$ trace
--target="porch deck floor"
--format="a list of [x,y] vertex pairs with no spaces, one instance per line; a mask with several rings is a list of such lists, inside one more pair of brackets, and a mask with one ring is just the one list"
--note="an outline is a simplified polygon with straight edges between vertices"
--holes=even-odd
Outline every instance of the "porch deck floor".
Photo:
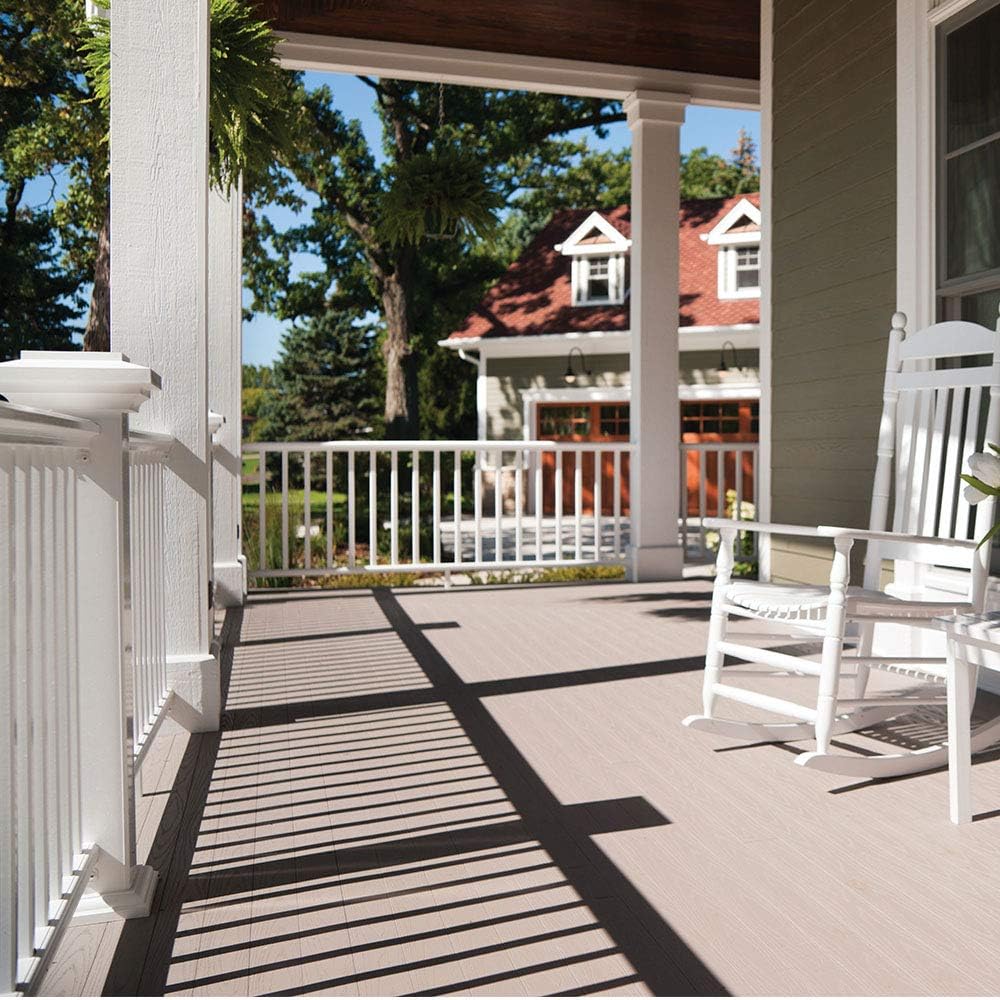
[[[996,994],[1000,988],[995,928],[1000,926],[1000,813],[1000,761],[990,758],[973,770],[981,821],[956,829],[947,818],[947,775],[942,772],[872,785],[792,768],[793,747],[740,747],[680,728],[680,718],[698,709],[709,592],[704,579],[674,584],[278,594],[257,597],[227,621],[223,731],[195,736],[165,731],[144,765],[141,840],[160,876],[153,915],[141,921],[72,927],[41,991],[56,994],[528,994]],[[920,742],[917,730],[895,737]]]

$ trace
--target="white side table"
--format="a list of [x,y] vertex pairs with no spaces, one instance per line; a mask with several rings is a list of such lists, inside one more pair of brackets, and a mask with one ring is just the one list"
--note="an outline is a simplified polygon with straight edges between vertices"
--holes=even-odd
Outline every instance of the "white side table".
[[971,711],[975,695],[979,669],[1000,670],[1000,612],[980,615],[954,615],[935,618],[935,625],[945,631],[947,638],[948,677],[947,685],[948,741],[950,799],[950,815],[953,823],[960,824],[972,821],[971,791],[971,756],[973,752],[985,749],[1000,738],[1000,727],[995,722],[983,727],[973,736],[971,732]]

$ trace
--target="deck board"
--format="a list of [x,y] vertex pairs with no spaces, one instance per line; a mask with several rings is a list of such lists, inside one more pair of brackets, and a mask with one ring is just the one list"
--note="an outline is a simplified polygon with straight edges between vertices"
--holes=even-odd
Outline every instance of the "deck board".
[[[946,773],[879,783],[857,782],[792,767],[796,747],[741,747],[680,728],[680,718],[698,709],[709,594],[707,582],[327,593],[261,594],[227,624],[225,712],[220,733],[189,735],[164,727],[144,766],[139,838],[162,877],[148,919],[71,930],[43,985],[52,994],[284,995],[881,994],[995,995],[1000,989],[992,927],[1000,915],[1000,767],[996,754],[974,767],[974,794],[985,819],[958,829],[948,822]],[[867,737],[851,735],[844,745],[871,746]],[[900,729],[900,742],[922,735]]]

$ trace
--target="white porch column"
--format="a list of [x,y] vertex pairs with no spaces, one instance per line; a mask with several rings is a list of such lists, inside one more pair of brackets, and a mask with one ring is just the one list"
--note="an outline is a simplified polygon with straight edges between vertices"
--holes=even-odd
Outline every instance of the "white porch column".
[[209,408],[225,420],[213,436],[212,491],[212,530],[214,603],[218,608],[242,605],[246,591],[246,565],[241,546],[241,487],[242,465],[241,439],[242,335],[242,189],[239,185],[227,196],[213,189],[209,193],[208,224],[208,342]]
[[179,443],[172,448],[164,494],[167,545],[166,631],[173,688],[192,711],[182,713],[186,725],[201,732],[218,728],[220,696],[218,663],[209,651],[212,634],[209,603],[210,501],[211,454],[208,426],[207,352],[208,64],[209,43],[208,0],[145,0],[115,6],[112,13],[113,40],[111,130],[111,336],[113,348],[155,368],[162,376],[163,391],[136,419],[135,427],[171,433]]
[[631,213],[632,230],[630,316],[631,441],[638,447],[630,463],[631,570],[635,581],[667,580],[681,578],[684,554],[679,542],[678,521],[680,512],[679,351],[678,317],[679,313],[679,133],[689,99],[686,95],[636,90],[623,102],[632,136]]

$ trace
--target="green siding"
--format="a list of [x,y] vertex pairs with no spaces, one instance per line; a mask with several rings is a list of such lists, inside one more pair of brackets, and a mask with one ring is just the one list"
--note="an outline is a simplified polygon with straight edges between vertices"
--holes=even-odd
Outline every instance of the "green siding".
[[[523,392],[528,389],[565,389],[566,355],[547,357],[489,359],[487,367],[487,437],[493,440],[521,439],[523,435]],[[629,383],[629,355],[605,355],[589,354],[586,363],[593,373],[591,377],[580,376],[573,387],[627,387]],[[721,384],[718,368],[719,355],[717,351],[684,352],[681,356],[681,378],[686,385]],[[747,380],[759,381],[758,352],[754,350],[739,350],[738,357]],[[574,370],[579,371],[579,357],[574,359]],[[727,362],[732,360],[727,350]]]
[[[823,0],[774,0],[774,69],[772,231],[772,517],[777,522],[867,525],[889,321],[895,305],[895,0],[852,0],[834,5]],[[797,540],[776,539],[771,567],[774,579],[820,581],[829,578],[828,548]]]

